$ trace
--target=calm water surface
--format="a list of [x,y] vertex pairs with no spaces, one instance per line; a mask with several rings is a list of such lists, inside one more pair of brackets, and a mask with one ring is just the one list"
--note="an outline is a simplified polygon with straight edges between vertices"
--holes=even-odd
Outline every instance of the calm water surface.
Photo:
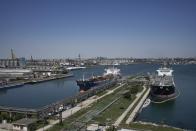
[[196,130],[196,65],[181,65],[177,66],[173,66],[174,72],[174,78],[176,86],[180,91],[181,93],[179,97],[176,100],[172,101],[162,104],[155,104],[151,103],[148,107],[144,108],[140,114],[138,116],[136,120],[141,121],[152,122],[159,123],[163,123],[174,126],[187,129]]
[[[84,69],[80,70],[76,70],[69,73],[74,73],[74,77],[65,78],[61,79],[44,82],[35,84],[28,84],[18,88],[9,89],[0,91],[0,105],[11,106],[21,107],[32,108],[39,108],[46,105],[66,98],[75,95],[79,92],[79,88],[76,84],[76,80],[81,79],[82,79],[84,74],[85,78],[92,76],[92,72],[95,75],[102,75],[104,71],[105,68],[112,67],[110,66],[97,66],[95,67],[91,67]],[[140,65],[119,66],[118,68],[120,68],[122,72],[122,75],[125,76],[132,75],[145,72],[154,67],[151,65],[144,65],[142,64]]]
[[[173,66],[174,72],[175,83],[177,88],[181,91],[180,97],[174,101],[162,104],[150,104],[148,107],[144,108],[137,118],[136,120],[139,121],[153,122],[158,123],[163,122],[170,125],[183,128],[189,129],[196,130],[196,106],[195,102],[196,88],[196,65],[181,65],[177,66]],[[92,74],[97,75],[103,75],[104,69],[112,66],[97,66],[95,67],[90,67],[85,69],[69,72],[74,74],[74,77],[67,78],[50,81],[36,84],[32,84],[25,85],[19,88],[16,88],[0,91],[0,105],[21,107],[30,108],[39,108],[46,105],[66,98],[75,95],[79,92],[79,87],[77,86],[75,81],[82,78],[84,73],[85,78],[89,78]],[[160,65],[144,64],[139,64],[135,65],[127,65],[129,66],[123,65],[117,67],[121,69],[122,76],[136,75],[140,75],[148,73],[146,72],[155,73],[156,69],[160,67]]]

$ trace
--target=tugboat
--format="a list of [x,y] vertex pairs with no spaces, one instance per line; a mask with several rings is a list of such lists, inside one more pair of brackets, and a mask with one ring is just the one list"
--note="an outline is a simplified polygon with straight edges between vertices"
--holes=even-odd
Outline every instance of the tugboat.
[[174,71],[170,68],[167,68],[165,65],[163,68],[159,68],[158,71],[157,69],[158,75],[154,77],[156,78],[153,80],[152,79],[151,88],[151,96],[156,99],[161,100],[169,99],[170,98],[175,97],[175,85],[172,73]]
[[78,80],[76,81],[78,86],[80,87],[80,92],[86,91],[87,90],[91,88],[96,86],[100,86],[108,83],[115,79],[117,79],[121,77],[120,69],[114,68],[115,67],[111,68],[105,69],[105,71],[102,76],[92,76],[92,77],[88,79],[84,79],[84,75],[82,80]]

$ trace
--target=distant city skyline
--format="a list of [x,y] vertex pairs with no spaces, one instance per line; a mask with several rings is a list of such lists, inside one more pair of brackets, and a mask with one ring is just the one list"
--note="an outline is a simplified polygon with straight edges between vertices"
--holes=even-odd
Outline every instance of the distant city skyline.
[[73,0],[68,1],[60,0],[16,0],[2,0],[0,3],[0,58],[11,58],[10,50],[13,49],[16,57],[24,57],[30,59],[31,55],[34,58],[76,58],[80,54],[82,58],[90,58],[99,56],[112,58],[119,57],[147,58],[174,57],[196,57],[196,0],[111,0]]

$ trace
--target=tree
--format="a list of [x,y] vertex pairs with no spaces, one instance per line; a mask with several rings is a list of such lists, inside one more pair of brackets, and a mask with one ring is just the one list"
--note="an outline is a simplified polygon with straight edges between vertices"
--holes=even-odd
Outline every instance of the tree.
[[124,98],[131,99],[131,92],[129,91],[123,94]]
[[114,126],[110,126],[110,127],[105,130],[107,131],[117,131],[117,130]]
[[130,90],[131,94],[136,94],[138,91],[138,87],[137,86],[133,86]]

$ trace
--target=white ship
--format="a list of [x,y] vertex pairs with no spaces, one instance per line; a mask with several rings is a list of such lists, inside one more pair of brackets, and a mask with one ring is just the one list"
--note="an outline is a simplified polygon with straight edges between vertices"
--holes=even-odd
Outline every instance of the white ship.
[[105,69],[105,71],[103,75],[105,76],[109,75],[113,75],[114,77],[119,76],[121,76],[120,69],[112,67],[112,68]]
[[161,99],[168,98],[175,96],[175,84],[174,82],[172,72],[173,74],[173,70],[170,68],[162,67],[164,68],[160,68],[157,70],[158,74],[152,82],[151,87],[151,95]]

